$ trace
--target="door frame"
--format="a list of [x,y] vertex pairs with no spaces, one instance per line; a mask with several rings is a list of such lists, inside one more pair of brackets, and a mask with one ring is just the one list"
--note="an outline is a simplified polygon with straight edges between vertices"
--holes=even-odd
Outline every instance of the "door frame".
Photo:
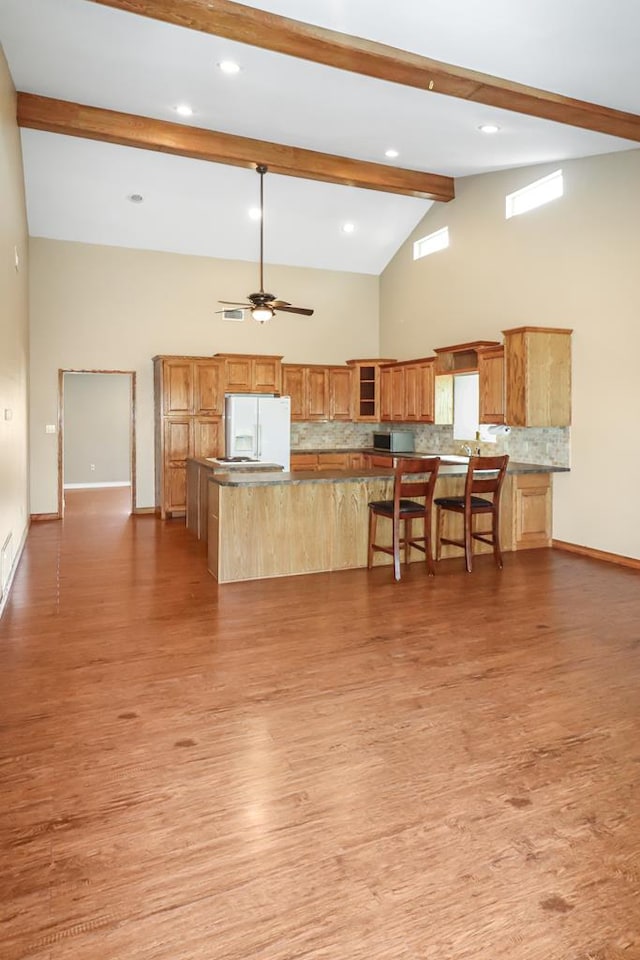
[[117,374],[130,376],[130,408],[129,412],[130,448],[131,506],[130,514],[135,514],[136,507],[136,372],[129,370],[117,370],[74,368],[58,368],[58,430],[57,473],[58,495],[58,515],[61,520],[64,515],[64,442],[63,438],[64,426],[64,375],[68,373],[93,374]]

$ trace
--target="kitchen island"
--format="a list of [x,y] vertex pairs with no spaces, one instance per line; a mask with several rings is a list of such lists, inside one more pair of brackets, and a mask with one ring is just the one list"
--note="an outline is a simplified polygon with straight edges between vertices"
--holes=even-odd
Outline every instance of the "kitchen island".
[[[219,583],[337,570],[367,566],[368,528],[368,504],[370,500],[391,499],[393,489],[393,471],[380,467],[318,472],[236,474],[226,473],[212,474],[208,480],[208,570]],[[501,506],[501,544],[504,552],[551,545],[551,475],[562,468],[510,462],[503,488]],[[463,493],[467,464],[441,465],[435,496],[457,495]],[[459,517],[446,515],[444,536],[452,536]],[[375,565],[392,563],[391,556],[376,554]],[[441,556],[462,556],[459,551],[445,545]],[[477,553],[489,552],[491,548],[479,543],[474,547]],[[414,551],[414,560],[423,561],[423,555]]]

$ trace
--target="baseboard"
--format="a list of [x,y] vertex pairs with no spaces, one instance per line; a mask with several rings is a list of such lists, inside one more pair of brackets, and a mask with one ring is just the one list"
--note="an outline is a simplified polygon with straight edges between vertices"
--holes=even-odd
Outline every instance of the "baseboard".
[[134,508],[133,513],[135,515],[160,515],[160,509],[154,506],[150,507],[138,507]]
[[640,559],[637,559],[617,554],[559,540],[553,539],[552,544],[553,548],[576,554],[635,569],[640,569]]
[[31,522],[38,522],[60,520],[60,515],[57,511],[56,513],[31,513],[30,518]]
[[131,481],[125,481],[123,482],[104,482],[82,483],[64,483],[64,490],[79,489],[115,488],[118,487],[131,487]]
[[2,617],[6,604],[8,600],[13,582],[24,548],[29,530],[30,524],[27,524],[24,530],[17,550],[14,556],[13,563],[3,590],[0,596],[0,618]]

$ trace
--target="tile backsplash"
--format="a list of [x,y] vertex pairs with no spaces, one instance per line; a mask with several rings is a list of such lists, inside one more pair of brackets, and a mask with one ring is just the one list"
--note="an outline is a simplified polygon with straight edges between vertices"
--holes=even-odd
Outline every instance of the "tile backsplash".
[[[471,444],[474,449],[480,448],[481,455],[508,453],[513,460],[552,466],[570,467],[570,427],[556,428],[512,428],[508,436],[498,437],[496,443],[477,443]],[[389,430],[389,424],[378,425],[367,423],[329,422],[296,422],[291,424],[291,444],[293,450],[354,449],[372,446],[374,429]],[[423,452],[461,453],[462,442],[453,439],[453,429],[451,425],[399,424],[399,429],[410,429],[414,432],[416,451]]]

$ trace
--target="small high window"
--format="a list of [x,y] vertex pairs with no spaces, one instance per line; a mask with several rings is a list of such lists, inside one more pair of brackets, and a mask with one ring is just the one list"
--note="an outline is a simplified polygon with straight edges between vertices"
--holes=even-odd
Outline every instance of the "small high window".
[[413,247],[413,259],[416,260],[435,252],[449,247],[449,234],[448,227],[445,227],[429,235],[414,242]]
[[563,192],[563,174],[561,169],[524,187],[506,196],[506,219],[527,212],[562,196]]

